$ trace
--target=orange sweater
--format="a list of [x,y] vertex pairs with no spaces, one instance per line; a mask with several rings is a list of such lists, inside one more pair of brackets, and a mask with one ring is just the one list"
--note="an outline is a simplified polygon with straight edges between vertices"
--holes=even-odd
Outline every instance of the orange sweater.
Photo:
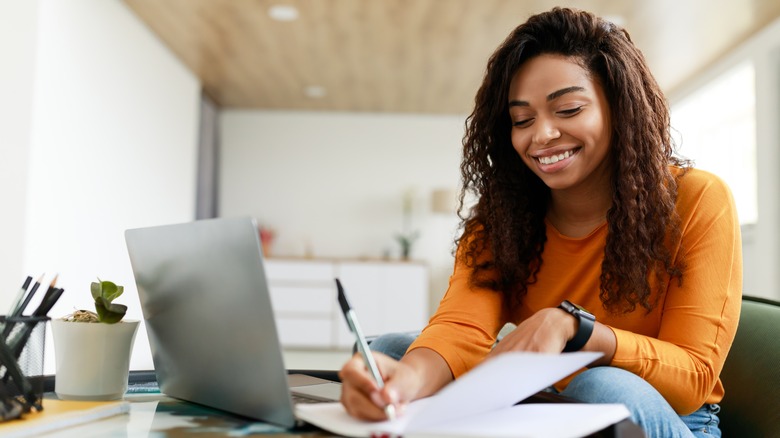
[[529,285],[527,297],[514,315],[505,315],[502,311],[502,295],[492,290],[472,287],[469,283],[470,268],[460,261],[456,261],[447,292],[426,328],[410,349],[425,347],[434,350],[444,358],[456,378],[484,360],[505,322],[519,323],[542,308],[555,307],[566,298],[592,312],[601,323],[611,327],[617,337],[617,349],[611,364],[639,375],[655,387],[679,414],[687,415],[707,403],[718,403],[725,393],[719,376],[736,331],[740,310],[742,283],[742,265],[740,229],[733,200],[728,188],[717,176],[692,168],[679,181],[677,209],[681,218],[682,245],[671,249],[675,259],[682,248],[686,265],[681,286],[675,278],[667,284],[667,292],[648,315],[642,306],[630,314],[614,315],[606,312],[599,299],[599,280],[607,230],[606,222],[585,237],[573,239],[562,235],[548,223],[542,266],[536,283]]

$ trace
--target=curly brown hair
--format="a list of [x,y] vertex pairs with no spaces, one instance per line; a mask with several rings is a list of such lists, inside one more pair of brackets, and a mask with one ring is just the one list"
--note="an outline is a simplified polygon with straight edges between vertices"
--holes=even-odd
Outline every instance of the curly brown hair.
[[[680,227],[676,210],[677,182],[669,166],[688,167],[691,163],[675,155],[670,132],[669,105],[639,52],[625,30],[590,13],[566,8],[557,8],[534,16],[514,30],[489,59],[484,79],[475,99],[475,108],[466,121],[461,168],[462,184],[458,213],[463,234],[455,242],[462,245],[460,256],[473,268],[471,283],[489,287],[504,294],[504,302],[510,308],[520,303],[539,271],[546,239],[545,218],[551,198],[550,190],[523,162],[511,143],[511,123],[508,107],[509,85],[516,71],[528,60],[541,54],[561,55],[574,59],[603,87],[610,109],[613,174],[611,207],[607,213],[608,231],[600,281],[600,299],[607,310],[614,313],[632,312],[638,304],[648,311],[655,307],[648,274],[654,271],[659,291],[664,289],[664,279],[678,278],[682,282],[683,260],[673,260],[668,245],[679,241]],[[466,208],[464,201],[468,192],[479,200],[472,208]]]

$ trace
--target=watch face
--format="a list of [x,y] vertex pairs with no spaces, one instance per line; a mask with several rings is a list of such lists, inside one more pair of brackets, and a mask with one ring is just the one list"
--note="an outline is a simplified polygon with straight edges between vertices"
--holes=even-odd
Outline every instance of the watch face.
[[577,305],[568,300],[564,300],[561,304],[560,307],[564,310],[568,312],[573,314],[581,310],[580,306]]
[[588,319],[595,321],[595,316],[584,308],[578,305],[575,305],[580,313],[581,316]]
[[566,300],[561,303],[560,307],[564,310],[573,315],[578,316],[582,316],[595,321],[595,317],[588,311],[583,307],[573,303],[567,300]]
[[583,307],[579,305],[572,303],[577,309],[583,312],[590,314],[590,312],[588,311]]

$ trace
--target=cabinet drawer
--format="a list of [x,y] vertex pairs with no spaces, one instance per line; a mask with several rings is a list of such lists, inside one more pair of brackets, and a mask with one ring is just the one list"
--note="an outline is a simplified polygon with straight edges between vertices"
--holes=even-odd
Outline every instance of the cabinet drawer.
[[326,317],[330,317],[337,299],[334,287],[272,285],[270,287],[271,298],[274,311],[278,313],[295,313],[320,314]]
[[326,262],[304,261],[265,260],[265,271],[269,282],[281,282],[292,281],[299,282],[303,281],[310,282],[333,282],[334,276],[334,264]]
[[328,319],[300,318],[291,318],[281,317],[276,320],[281,344],[286,347],[317,347],[328,348],[332,346],[332,321]]

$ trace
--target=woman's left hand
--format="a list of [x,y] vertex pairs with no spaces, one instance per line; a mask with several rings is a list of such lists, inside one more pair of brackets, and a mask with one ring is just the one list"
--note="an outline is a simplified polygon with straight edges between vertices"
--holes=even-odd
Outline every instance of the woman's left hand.
[[560,353],[568,340],[574,336],[578,327],[578,323],[576,319],[559,308],[546,308],[539,311],[518,325],[512,332],[505,336],[493,349],[488,357],[510,351],[520,351],[550,353]]

